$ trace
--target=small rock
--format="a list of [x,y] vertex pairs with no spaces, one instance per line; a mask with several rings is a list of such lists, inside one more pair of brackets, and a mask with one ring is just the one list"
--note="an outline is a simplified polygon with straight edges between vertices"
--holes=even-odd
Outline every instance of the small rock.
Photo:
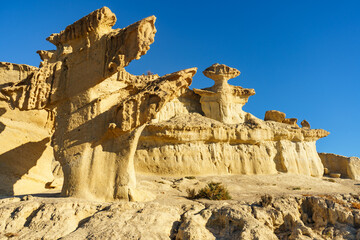
[[340,178],[341,176],[341,174],[339,173],[330,173],[329,176],[333,178]]
[[28,201],[33,199],[34,197],[31,195],[27,195],[23,197],[22,196],[21,201]]
[[282,112],[275,110],[270,110],[265,113],[265,117],[264,120],[267,121],[273,121],[280,122],[280,123],[284,121],[286,116],[286,114]]
[[297,124],[297,118],[287,118],[282,121],[283,123],[295,126],[299,126]]
[[309,129],[310,129],[310,124],[304,119],[301,123],[302,128]]

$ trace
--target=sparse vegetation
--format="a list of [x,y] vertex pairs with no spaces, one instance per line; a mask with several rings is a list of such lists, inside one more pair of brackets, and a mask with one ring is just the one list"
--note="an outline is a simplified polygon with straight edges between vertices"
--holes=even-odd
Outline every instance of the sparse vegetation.
[[190,199],[196,199],[197,193],[195,189],[187,189],[188,197]]
[[227,200],[231,199],[231,197],[226,187],[219,183],[213,182],[211,182],[207,184],[207,186],[201,189],[200,189],[197,193],[195,189],[187,189],[188,197],[190,199],[198,199],[203,198],[211,200]]
[[274,198],[270,195],[266,194],[262,196],[261,197],[260,204],[262,207],[266,207],[270,205],[272,203],[273,199]]
[[185,176],[185,178],[191,180],[196,179],[196,177],[194,176]]
[[17,233],[5,233],[4,236],[8,238],[11,238],[19,236],[19,234]]
[[360,203],[354,202],[351,203],[352,208],[356,209],[360,209]]

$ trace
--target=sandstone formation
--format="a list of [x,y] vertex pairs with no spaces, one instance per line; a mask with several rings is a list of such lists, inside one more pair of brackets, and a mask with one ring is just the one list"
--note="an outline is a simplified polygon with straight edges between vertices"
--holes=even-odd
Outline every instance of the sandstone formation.
[[297,122],[297,118],[286,118],[286,114],[282,112],[275,110],[270,110],[265,113],[264,121],[273,121],[281,123],[283,123],[291,125],[295,127],[298,127]]
[[334,174],[338,173],[341,174],[341,177],[348,178],[356,180],[360,180],[360,159],[356,157],[347,157],[330,153],[319,153],[319,155],[321,159],[324,166],[325,167],[329,170],[329,174]]
[[360,235],[360,211],[356,206],[360,203],[359,198],[353,195],[339,195],[333,196],[271,197],[268,204],[264,204],[265,195],[258,202],[214,203],[195,202],[178,205],[167,205],[156,203],[128,203],[124,202],[107,204],[69,199],[60,199],[22,198],[11,198],[0,201],[0,239],[24,239],[28,240],[37,239],[69,239],[73,240],[82,239],[173,239],[182,240],[197,239],[201,240],[216,239],[264,239],[358,239]]
[[245,112],[241,109],[247,102],[249,97],[255,94],[254,89],[244,89],[238,86],[232,86],[227,83],[228,80],[240,75],[240,71],[222,64],[214,64],[202,72],[207,77],[211,78],[216,83],[212,87],[200,90],[201,89],[194,89],[195,93],[201,96],[200,102],[203,111],[206,117],[228,124],[239,124],[245,122]]
[[47,39],[58,48],[54,51],[39,51],[42,61],[41,68],[35,70],[32,76],[2,89],[2,94],[11,105],[22,110],[43,109],[55,112],[55,123],[53,139],[53,145],[55,157],[62,165],[64,176],[63,195],[108,201],[115,199],[130,199],[135,197],[134,189],[136,185],[133,158],[137,145],[138,139],[146,123],[153,119],[163,106],[177,96],[191,84],[191,78],[196,72],[195,68],[181,71],[158,78],[158,76],[137,77],[127,73],[124,69],[132,60],[138,59],[147,52],[154,40],[155,28],[155,16],[148,17],[123,29],[111,29],[116,21],[116,17],[108,8],[104,7],[91,13],[68,27],[58,34],[53,34]]
[[[265,118],[272,121],[263,121],[242,110],[242,106],[246,103],[249,97],[255,94],[254,90],[228,85],[227,80],[240,74],[239,70],[218,64],[214,64],[203,72],[205,76],[209,77],[215,81],[215,85],[209,88],[192,90],[197,94],[201,96],[200,101],[202,111],[199,111],[199,100],[193,97],[191,98],[182,96],[165,106],[159,113],[162,117],[162,121],[152,122],[144,130],[140,138],[138,147],[135,156],[135,167],[138,173],[169,175],[186,175],[247,174],[273,174],[279,172],[295,173],[319,177],[323,175],[324,169],[316,150],[315,141],[328,135],[327,131],[319,129],[300,129],[296,124],[296,119],[285,119],[285,114],[278,111],[268,111]],[[189,108],[189,101],[196,108]]]
[[302,128],[305,128],[310,129],[310,124],[308,123],[309,122],[304,119],[301,123]]
[[[227,81],[239,75],[239,70],[220,64],[213,64],[202,73],[215,82],[214,86],[203,89],[188,89],[197,68],[191,68],[160,77],[156,74],[136,76],[129,73],[124,69],[133,59],[138,59],[147,52],[154,41],[155,29],[155,17],[151,16],[122,29],[111,29],[117,18],[106,6],[93,12],[72,24],[59,33],[51,35],[47,40],[56,45],[56,50],[38,51],[42,61],[39,68],[18,65],[16,72],[4,68],[2,78],[13,79],[1,86],[1,104],[8,104],[6,108],[13,108],[12,113],[20,112],[27,116],[32,112],[45,114],[40,119],[48,123],[43,130],[49,134],[47,129],[52,129],[52,144],[55,159],[60,162],[64,176],[62,195],[102,201],[124,200],[138,200],[147,194],[136,190],[135,169],[138,174],[176,175],[251,174],[272,174],[280,172],[300,174],[319,177],[323,175],[324,169],[316,150],[316,141],[330,133],[321,129],[299,128],[294,118],[286,119],[285,114],[277,111],[267,111],[264,121],[242,110],[249,97],[255,94],[255,90],[229,85]],[[42,175],[50,175],[40,183],[50,188],[58,186],[51,173],[52,157],[48,156],[44,161]],[[16,166],[9,173],[16,176]],[[40,144],[48,144],[49,138],[45,140]],[[20,161],[27,162],[28,155]],[[7,166],[13,166],[8,160]],[[6,132],[7,124],[3,124]],[[34,161],[40,161],[40,156]]]
[[[18,195],[44,191],[46,182],[54,181],[51,172],[51,161],[53,157],[53,151],[50,145],[50,141],[52,124],[52,117],[51,113],[44,110],[19,111],[19,109],[15,109],[4,101],[5,97],[0,92],[0,183],[0,193],[11,195]],[[0,62],[0,91],[20,81],[26,81],[34,75],[38,68],[25,65]]]
[[321,177],[324,170],[320,159],[316,151],[315,141],[320,138],[326,136],[328,132],[321,130],[304,131],[304,129],[294,128],[290,125],[281,123],[262,121],[247,113],[247,122],[239,125],[229,125],[207,118],[196,113],[175,117],[165,122],[148,125],[142,134],[135,157],[136,170],[141,173],[148,173],[164,175],[203,175],[226,174],[273,174],[278,172],[285,172],[302,174]]
[[285,118],[283,121],[283,123],[295,126],[296,127],[298,127],[297,123],[297,119],[295,118]]
[[282,112],[275,110],[270,110],[265,113],[265,115],[264,120],[267,121],[273,121],[281,123],[285,120],[286,114]]
[[[151,176],[138,176],[138,188],[151,192],[156,195],[156,200],[144,203],[122,202],[104,203],[72,198],[62,198],[57,195],[52,195],[45,197],[29,196],[0,199],[0,239],[68,239],[230,239],[358,239],[360,233],[359,210],[360,203],[359,196],[359,187],[354,180],[336,179],[332,182],[326,181],[327,178],[315,178],[301,175],[289,174],[274,174],[276,175],[232,176],[186,177],[182,178]],[[188,188],[200,188],[210,181],[216,181],[224,183],[232,196],[232,200],[222,201],[211,201],[204,199],[190,200],[186,198]]]

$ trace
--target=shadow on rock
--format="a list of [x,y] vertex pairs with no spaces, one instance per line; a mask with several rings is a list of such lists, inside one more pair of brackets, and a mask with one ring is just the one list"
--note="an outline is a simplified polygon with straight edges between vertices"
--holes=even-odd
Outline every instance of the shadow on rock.
[[51,139],[47,137],[40,141],[36,142],[29,142],[8,151],[0,155],[0,194],[14,195],[14,189],[13,187],[16,182],[21,179],[24,174],[28,173],[31,168],[35,166],[45,150],[47,146],[46,145]]
[[[3,132],[6,127],[5,124],[4,125],[1,121],[0,124],[0,133]],[[4,108],[0,108],[0,116],[1,116],[6,113],[6,109]]]

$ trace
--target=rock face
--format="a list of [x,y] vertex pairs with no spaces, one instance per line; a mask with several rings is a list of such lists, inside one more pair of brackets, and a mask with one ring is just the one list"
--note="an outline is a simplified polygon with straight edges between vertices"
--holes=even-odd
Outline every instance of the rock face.
[[[3,101],[6,97],[0,94],[0,183],[0,194],[17,195],[39,192],[45,191],[45,184],[52,181],[53,177],[51,171],[51,161],[53,158],[53,151],[50,145],[50,141],[53,116],[45,110],[40,110],[20,111]],[[5,88],[14,84],[20,81],[26,81],[34,75],[38,68],[25,65],[6,63],[0,62],[0,91]]]
[[328,169],[330,174],[333,173],[340,173],[341,177],[348,178],[356,180],[360,180],[360,159],[356,157],[347,157],[330,153],[319,153],[319,155],[325,168],[327,168]]
[[70,199],[44,199],[31,197],[22,199],[14,198],[0,200],[0,239],[69,239],[73,240],[80,239],[176,239],[180,240],[191,239],[265,239],[358,239],[360,222],[359,199],[351,195],[332,196],[280,197],[273,198],[264,196],[257,202],[210,203],[196,202],[179,205],[165,205],[157,203],[128,203],[124,202],[108,204]]
[[[162,121],[150,123],[140,137],[139,143],[135,156],[135,167],[138,173],[169,175],[182,175],[186,174],[197,175],[236,174],[273,174],[279,172],[295,173],[319,177],[323,175],[324,169],[316,150],[315,142],[320,138],[327,136],[329,132],[319,129],[300,129],[296,124],[297,119],[285,119],[285,114],[274,110],[266,112],[265,119],[273,121],[263,121],[242,110],[242,106],[247,102],[248,97],[255,94],[254,89],[246,89],[229,85],[227,80],[240,74],[239,70],[218,64],[214,64],[203,72],[205,76],[212,78],[216,83],[213,87],[202,89],[194,89],[195,93],[201,96],[200,100],[202,112],[197,108],[190,109],[184,104],[178,104],[186,101],[179,98],[176,102],[176,106],[180,111],[173,111],[175,102],[169,103],[169,107],[165,106],[159,113],[162,117]],[[192,105],[199,106],[192,97]]]
[[[263,121],[242,110],[249,97],[255,94],[255,90],[229,85],[226,81],[239,75],[239,70],[220,64],[214,64],[202,72],[216,83],[210,88],[189,90],[189,86],[197,69],[193,68],[180,71],[160,77],[156,75],[136,76],[126,72],[124,68],[147,52],[154,41],[155,29],[155,17],[151,16],[122,29],[111,29],[117,18],[106,6],[93,12],[72,24],[59,33],[51,35],[47,40],[56,45],[56,50],[38,52],[42,60],[39,68],[17,65],[17,70],[2,69],[3,78],[13,79],[2,84],[0,99],[10,107],[28,114],[32,111],[43,114],[42,121],[54,122],[52,141],[55,159],[60,162],[64,176],[62,195],[104,201],[110,201],[119,199],[136,200],[147,195],[136,190],[135,168],[138,173],[165,175],[251,174],[269,174],[284,172],[321,177],[324,171],[322,163],[316,151],[315,141],[328,135],[327,131],[319,129],[299,128],[294,119],[285,119],[285,114],[275,111],[267,112],[265,119],[275,121]],[[53,128],[48,126],[35,140],[44,148],[33,148],[34,153],[38,154],[34,161],[39,163],[39,168],[44,170],[41,176],[45,176],[41,183],[48,182],[47,186],[56,185],[52,178],[51,169],[52,157],[41,160],[42,153],[48,148],[49,138],[45,130]],[[11,166],[10,175],[17,175],[17,168],[7,159],[6,166]]]
[[235,125],[228,125],[205,117],[195,113],[176,117],[164,122],[148,125],[142,134],[135,157],[135,164],[137,172],[170,175],[182,175],[186,174],[199,175],[228,174],[273,174],[279,171],[316,176],[323,176],[323,166],[316,150],[315,142],[318,138],[326,136],[328,132],[321,130],[313,130],[305,131],[299,128],[293,128],[289,125],[281,123],[262,121],[247,113],[247,123]]
[[62,165],[64,176],[63,195],[106,201],[117,199],[133,199],[136,184],[133,159],[139,137],[146,123],[153,119],[163,106],[177,96],[191,84],[192,77],[196,72],[195,68],[181,71],[158,78],[159,76],[137,77],[127,73],[124,69],[132,60],[138,59],[147,52],[154,40],[155,28],[155,16],[148,17],[123,29],[111,29],[116,21],[116,17],[108,8],[104,7],[91,13],[68,27],[59,34],[53,34],[47,39],[57,47],[56,51],[38,51],[43,61],[40,68],[36,70],[31,77],[2,89],[2,93],[10,104],[22,110],[43,109],[55,112],[55,123],[53,139],[53,145],[55,157]]

